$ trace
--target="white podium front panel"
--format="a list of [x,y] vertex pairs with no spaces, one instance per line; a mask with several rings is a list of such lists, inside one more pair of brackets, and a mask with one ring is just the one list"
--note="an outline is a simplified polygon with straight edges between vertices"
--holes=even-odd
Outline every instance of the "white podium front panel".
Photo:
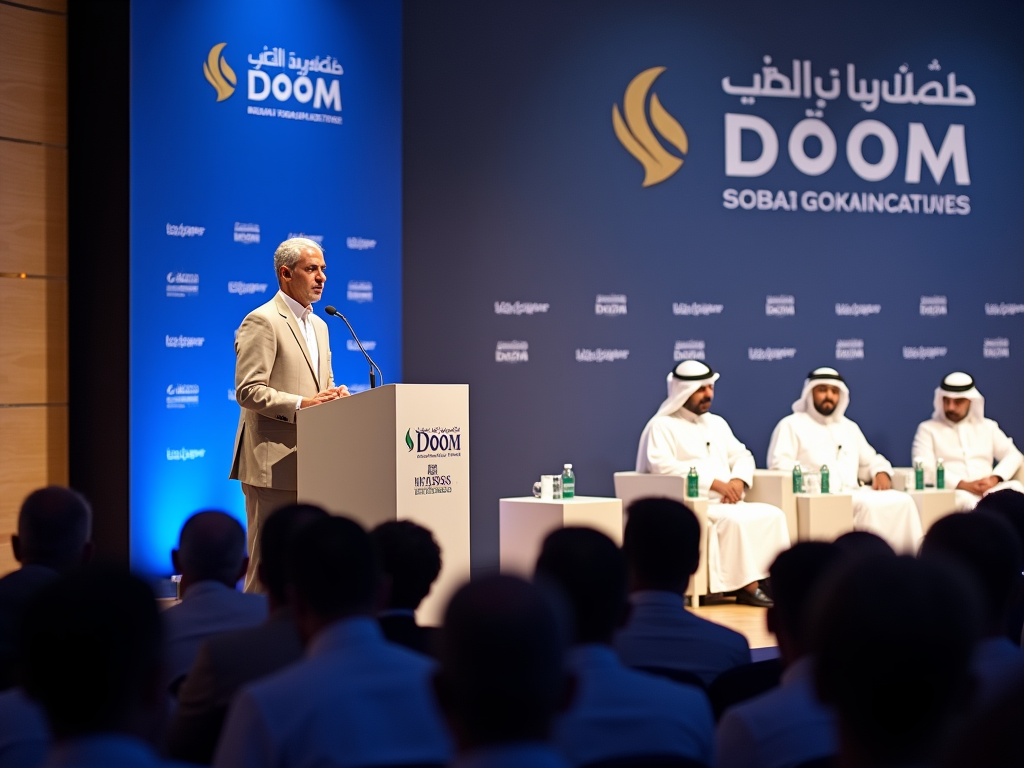
[[369,530],[384,521],[409,519],[431,530],[442,551],[442,572],[417,615],[424,624],[439,625],[451,594],[470,578],[469,467],[469,420],[468,385],[398,385],[388,385],[298,412],[298,501],[319,504],[330,512],[352,517]]

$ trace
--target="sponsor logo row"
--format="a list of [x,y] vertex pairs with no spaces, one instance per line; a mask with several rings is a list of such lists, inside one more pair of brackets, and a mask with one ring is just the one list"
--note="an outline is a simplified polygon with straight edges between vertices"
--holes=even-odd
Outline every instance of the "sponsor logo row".
[[[169,298],[189,298],[198,296],[200,292],[200,277],[199,273],[177,272],[167,272],[165,279],[165,295]],[[350,280],[347,284],[346,297],[348,301],[359,303],[373,303],[373,283],[365,280]],[[271,287],[270,283],[238,281],[227,281],[227,293],[231,295],[247,296],[257,294],[266,294]]]
[[[545,302],[517,301],[494,301],[494,314],[514,316],[544,314],[549,312],[552,304]],[[595,299],[594,314],[600,316],[623,316],[628,314],[628,300],[625,294],[598,294]],[[691,317],[718,315],[724,312],[724,304],[695,302],[672,302],[672,315]],[[796,298],[792,295],[767,295],[765,301],[765,315],[769,317],[796,316]],[[834,306],[835,315],[843,317],[863,317],[881,314],[883,306],[879,303],[836,302]],[[920,316],[931,317],[948,315],[948,301],[946,295],[920,296],[918,307]],[[985,316],[1015,316],[1024,313],[1024,303],[984,303]]]
[[[510,364],[529,362],[529,342],[520,340],[497,341],[495,352],[495,362]],[[598,363],[628,360],[630,351],[625,349],[590,349],[576,348],[575,361],[583,363]],[[793,347],[747,347],[747,359],[751,361],[768,362],[795,358],[798,350]],[[672,359],[677,362],[690,359],[706,360],[706,346],[703,340],[675,341]],[[865,342],[861,339],[837,339],[835,349],[835,359],[842,361],[865,359]],[[948,351],[946,346],[902,346],[902,360],[929,360],[945,357]],[[1010,357],[1010,342],[1008,338],[984,338],[981,356],[985,359],[1006,359]]]
[[[261,244],[261,229],[258,223],[235,221],[232,231],[232,241],[246,245]],[[192,224],[180,223],[176,224],[168,222],[165,225],[165,234],[169,237],[186,238],[203,237],[209,227]],[[345,238],[346,248],[354,250],[374,250],[378,242],[374,239],[357,236],[349,236]],[[293,238],[300,237],[312,240],[323,246],[324,236],[302,232],[289,232],[287,238]]]

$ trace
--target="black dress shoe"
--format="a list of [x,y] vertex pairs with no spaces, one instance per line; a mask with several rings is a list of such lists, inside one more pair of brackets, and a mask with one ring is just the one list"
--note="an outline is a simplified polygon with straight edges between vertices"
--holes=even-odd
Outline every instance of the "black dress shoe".
[[775,604],[765,593],[762,589],[758,588],[752,593],[744,589],[742,589],[736,592],[736,603],[758,607],[771,607]]

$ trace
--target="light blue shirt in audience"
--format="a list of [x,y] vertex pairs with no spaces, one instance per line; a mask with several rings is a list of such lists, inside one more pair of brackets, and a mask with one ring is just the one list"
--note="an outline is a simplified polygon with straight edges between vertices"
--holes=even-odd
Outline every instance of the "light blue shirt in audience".
[[431,659],[386,641],[377,623],[367,616],[338,621],[318,633],[309,645],[305,659],[242,690],[233,701],[214,760],[217,768],[303,768],[314,766],[368,766],[394,764],[447,763],[451,756],[450,740],[433,698],[431,679],[436,664]]
[[559,718],[555,731],[555,744],[571,765],[577,766],[599,760],[638,755],[674,755],[688,757],[711,766],[713,753],[714,725],[712,710],[704,692],[693,686],[676,683],[624,667],[610,646],[587,644],[574,647],[569,654],[568,665],[576,680],[575,696],[569,710]]
[[819,702],[814,691],[813,662],[809,657],[802,657],[784,671],[780,686],[757,697],[728,709],[720,721],[718,731],[718,768],[790,768],[808,760],[835,754],[838,748],[838,738],[834,715]]
[[188,673],[194,662],[201,644],[205,639],[214,634],[254,626],[263,622],[267,615],[267,599],[262,595],[242,593],[215,581],[209,580],[197,582],[189,586],[181,602],[162,613],[165,629],[166,643],[165,654],[167,666],[167,681],[171,682]]
[[188,768],[188,764],[162,760],[152,746],[137,738],[123,734],[110,734],[94,735],[57,744],[51,751],[43,768]]
[[490,747],[472,751],[460,757],[452,764],[451,768],[568,768],[567,762],[547,744],[526,742]]
[[37,703],[32,700],[19,688],[12,688],[0,693],[0,768],[36,768],[42,763],[50,744],[50,734],[45,714]]
[[744,636],[725,627],[700,618],[686,609],[680,594],[664,591],[641,591],[631,594],[632,611],[627,626],[616,635],[614,647],[624,664],[631,667],[650,666],[690,671],[698,675],[707,686],[721,673],[734,667],[751,662],[750,648]]

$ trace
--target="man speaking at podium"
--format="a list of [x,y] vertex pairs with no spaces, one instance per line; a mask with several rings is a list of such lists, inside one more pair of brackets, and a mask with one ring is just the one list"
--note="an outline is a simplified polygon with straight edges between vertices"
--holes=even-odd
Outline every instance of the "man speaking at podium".
[[249,564],[245,579],[246,592],[258,591],[259,540],[262,523],[272,511],[297,501],[296,411],[349,395],[346,386],[334,387],[327,324],[312,312],[312,303],[320,300],[326,279],[324,253],[320,245],[306,238],[292,238],[280,244],[274,254],[274,265],[280,289],[273,299],[246,315],[236,336],[236,400],[242,408],[236,435],[233,462],[229,478],[241,480],[246,505]]

